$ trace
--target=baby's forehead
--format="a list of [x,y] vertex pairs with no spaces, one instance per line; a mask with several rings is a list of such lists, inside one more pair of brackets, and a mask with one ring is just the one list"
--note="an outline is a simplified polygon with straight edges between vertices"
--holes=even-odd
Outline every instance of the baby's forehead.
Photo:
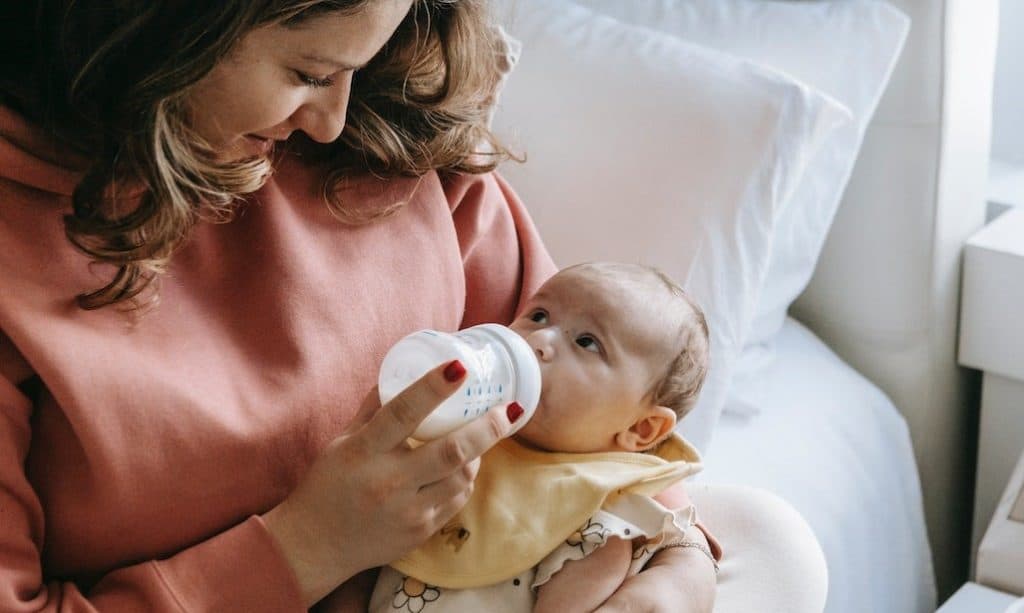
[[573,267],[559,272],[546,283],[538,293],[538,297],[572,306],[574,310],[600,321],[607,330],[638,351],[647,352],[669,349],[674,350],[678,337],[670,332],[685,327],[693,319],[690,307],[685,300],[669,291],[662,281],[653,274],[627,274],[585,267]]
[[643,276],[581,266],[575,266],[558,272],[542,286],[538,294],[551,298],[556,298],[576,303],[582,308],[600,308],[612,311],[628,312],[643,304],[647,303],[652,296],[662,295],[666,292],[655,277],[645,278]]
[[559,272],[542,285],[536,296],[543,299],[554,300],[571,305],[582,311],[628,311],[637,293],[632,282],[621,276],[579,267],[573,267]]

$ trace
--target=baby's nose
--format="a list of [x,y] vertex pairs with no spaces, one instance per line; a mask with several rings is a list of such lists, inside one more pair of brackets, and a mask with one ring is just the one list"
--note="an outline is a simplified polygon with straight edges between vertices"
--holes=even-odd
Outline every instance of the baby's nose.
[[555,354],[554,343],[553,341],[557,333],[548,328],[533,331],[527,338],[527,342],[533,349],[539,360],[544,361],[549,361],[553,359]]

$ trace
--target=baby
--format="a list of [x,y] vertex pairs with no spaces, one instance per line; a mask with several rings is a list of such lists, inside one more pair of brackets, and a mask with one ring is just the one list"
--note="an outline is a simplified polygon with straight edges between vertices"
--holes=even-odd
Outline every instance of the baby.
[[651,497],[700,468],[697,452],[673,431],[676,424],[694,405],[707,372],[709,342],[704,314],[672,280],[652,267],[615,263],[587,263],[561,270],[540,288],[511,326],[536,351],[542,376],[541,400],[533,417],[518,433],[483,456],[470,502],[437,536],[381,572],[369,611],[592,611],[611,595],[627,577],[638,572],[660,547],[680,543],[683,532],[694,522],[693,508],[669,511]]

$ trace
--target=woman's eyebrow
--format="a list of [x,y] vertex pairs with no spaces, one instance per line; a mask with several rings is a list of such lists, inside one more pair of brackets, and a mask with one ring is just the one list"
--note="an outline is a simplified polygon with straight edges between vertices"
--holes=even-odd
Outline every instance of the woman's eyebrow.
[[340,70],[358,70],[365,67],[366,63],[356,65],[341,61],[336,60],[313,54],[303,54],[300,59],[334,67]]

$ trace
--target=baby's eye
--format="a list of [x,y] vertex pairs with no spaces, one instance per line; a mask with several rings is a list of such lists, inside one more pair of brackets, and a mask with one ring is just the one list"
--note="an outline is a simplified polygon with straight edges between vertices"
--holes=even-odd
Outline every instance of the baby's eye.
[[530,314],[529,317],[530,320],[536,323],[545,323],[547,320],[547,313],[542,309],[537,309]]
[[599,353],[601,352],[601,346],[597,339],[587,333],[576,337],[576,344],[588,351]]

